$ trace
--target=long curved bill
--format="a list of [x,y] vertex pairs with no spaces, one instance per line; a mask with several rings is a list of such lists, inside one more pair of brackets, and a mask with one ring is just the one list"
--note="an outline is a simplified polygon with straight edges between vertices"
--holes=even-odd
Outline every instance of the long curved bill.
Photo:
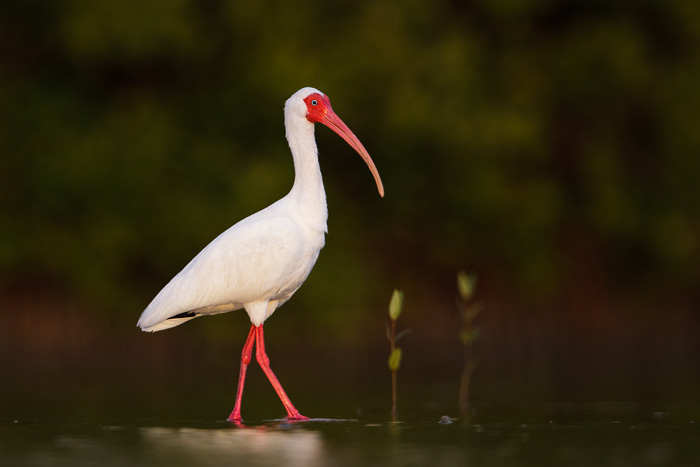
[[382,182],[377,169],[372,159],[360,141],[349,128],[333,111],[328,104],[327,110],[320,122],[330,128],[340,136],[354,149],[355,149],[365,162],[370,170],[375,180],[380,196],[384,197],[384,190]]

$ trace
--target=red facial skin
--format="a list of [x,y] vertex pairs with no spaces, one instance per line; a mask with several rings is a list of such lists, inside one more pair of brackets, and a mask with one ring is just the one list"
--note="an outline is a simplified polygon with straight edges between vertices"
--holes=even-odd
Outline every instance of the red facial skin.
[[328,111],[333,112],[330,102],[327,96],[318,93],[314,93],[303,99],[307,106],[307,119],[313,123],[323,123],[322,120]]

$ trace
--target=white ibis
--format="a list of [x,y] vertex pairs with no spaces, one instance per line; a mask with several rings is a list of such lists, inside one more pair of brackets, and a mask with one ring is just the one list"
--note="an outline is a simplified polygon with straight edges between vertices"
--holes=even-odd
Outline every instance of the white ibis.
[[333,130],[361,155],[374,177],[380,196],[384,195],[383,185],[373,161],[359,140],[333,111],[328,97],[316,89],[307,87],[298,91],[287,100],[284,111],[286,135],[294,159],[295,179],[291,191],[283,198],[266,208],[240,221],[213,240],[162,289],[141,315],[137,325],[144,331],[153,332],[174,327],[196,317],[227,312],[243,308],[248,314],[252,325],[243,349],[235,404],[228,421],[241,422],[241,402],[247,367],[251,360],[253,346],[257,341],[256,358],[283,403],[290,420],[307,420],[293,405],[271,369],[264,345],[263,322],[298,290],[311,271],[324,244],[327,230],[327,205],[314,134],[314,123],[321,123]]

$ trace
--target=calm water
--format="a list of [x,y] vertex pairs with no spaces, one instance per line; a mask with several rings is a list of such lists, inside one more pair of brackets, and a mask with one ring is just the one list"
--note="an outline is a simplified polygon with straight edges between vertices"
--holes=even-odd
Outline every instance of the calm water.
[[128,415],[112,419],[74,418],[52,418],[2,419],[0,427],[0,464],[5,465],[268,465],[340,466],[349,465],[454,465],[458,466],[523,465],[589,465],[604,466],[649,465],[700,465],[700,424],[693,419],[691,411],[679,407],[673,412],[645,412],[631,404],[547,404],[538,406],[494,405],[474,409],[470,420],[454,420],[450,423],[441,423],[441,418],[393,422],[380,418],[364,418],[345,420],[322,419],[293,424],[270,420],[247,421],[247,426],[235,427],[222,420],[159,420],[129,419]]
[[[484,360],[473,379],[470,417],[440,424],[442,416],[456,417],[462,354],[451,367],[437,357],[431,366],[411,366],[420,356],[416,350],[406,358],[399,385],[399,423],[390,421],[390,380],[386,367],[386,348],[382,348],[381,358],[327,356],[300,346],[296,354],[273,338],[268,349],[279,377],[296,406],[308,417],[335,417],[294,424],[273,421],[285,412],[271,386],[256,364],[249,371],[243,405],[244,427],[237,427],[224,421],[232,407],[236,388],[240,348],[218,347],[174,334],[150,336],[129,345],[130,335],[93,340],[74,347],[69,328],[63,341],[0,333],[0,430],[0,466],[7,465],[139,465],[364,466],[550,466],[700,466],[700,404],[690,369],[671,381],[650,366],[645,377],[620,386],[610,385],[616,374],[604,379],[590,373],[594,363],[557,379],[560,387],[545,379],[539,383],[531,368],[503,376],[492,370],[499,355]],[[542,402],[555,399],[623,402]]]

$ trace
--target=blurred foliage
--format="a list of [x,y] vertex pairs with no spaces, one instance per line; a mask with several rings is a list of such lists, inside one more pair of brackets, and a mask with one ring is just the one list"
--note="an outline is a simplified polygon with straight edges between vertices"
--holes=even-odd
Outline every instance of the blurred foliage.
[[302,86],[314,86],[329,94],[335,109],[369,149],[385,181],[387,197],[380,201],[361,161],[331,131],[317,131],[329,202],[329,238],[309,286],[300,289],[297,307],[306,309],[305,324],[342,322],[352,330],[399,278],[430,287],[465,263],[516,296],[539,300],[593,279],[605,284],[609,292],[642,295],[658,291],[696,299],[700,274],[700,86],[700,4],[683,0],[622,2],[533,0],[528,2],[450,1],[322,1],[125,0],[120,2],[5,0],[0,5],[0,262],[0,275],[8,284],[19,278],[57,283],[72,294],[135,318],[160,287],[209,241],[234,222],[278,199],[291,187],[293,167],[284,138],[282,109],[285,99]]

